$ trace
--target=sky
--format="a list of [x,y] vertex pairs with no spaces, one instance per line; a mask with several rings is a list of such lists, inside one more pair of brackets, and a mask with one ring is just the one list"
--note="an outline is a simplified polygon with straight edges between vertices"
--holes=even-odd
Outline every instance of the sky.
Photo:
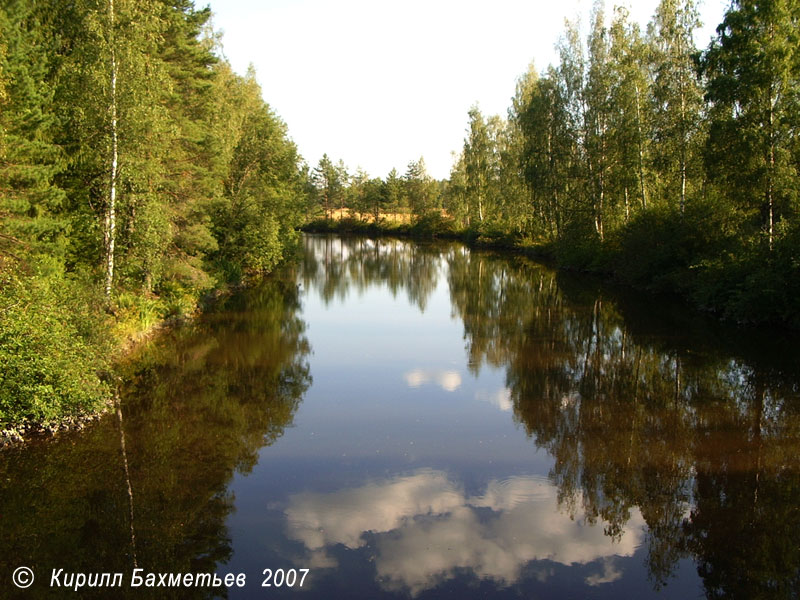
[[[266,101],[288,126],[289,134],[312,169],[325,152],[335,161],[342,159],[352,174],[360,167],[373,177],[385,177],[393,167],[403,175],[409,162],[423,157],[429,174],[438,179],[447,178],[456,154],[462,147],[468,121],[467,112],[476,103],[484,115],[499,114],[505,117],[518,80],[532,61],[539,72],[558,61],[555,46],[564,29],[564,19],[578,19],[586,29],[592,4],[589,0],[326,0],[212,0],[213,26],[223,33],[223,52],[235,70],[243,75],[252,62]],[[705,48],[730,1],[706,0],[700,9],[704,26],[696,35],[696,44]],[[627,4],[632,19],[646,28],[659,0],[639,0]],[[610,0],[606,4],[607,16],[615,4]]]

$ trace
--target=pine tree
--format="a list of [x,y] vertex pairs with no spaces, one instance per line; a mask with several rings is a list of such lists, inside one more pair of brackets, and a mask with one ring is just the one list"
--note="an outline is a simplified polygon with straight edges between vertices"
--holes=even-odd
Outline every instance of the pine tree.
[[170,125],[168,154],[154,153],[159,159],[159,169],[151,170],[141,186],[147,192],[129,202],[126,217],[127,259],[148,291],[166,279],[171,287],[202,288],[212,283],[203,272],[205,258],[217,248],[211,233],[210,208],[223,193],[222,184],[228,164],[223,162],[228,157],[222,150],[222,134],[215,131],[218,60],[213,53],[213,41],[204,34],[210,17],[210,9],[195,10],[192,2],[183,0],[155,6],[164,29],[158,39],[158,51],[163,63],[164,84],[162,101],[167,109]]
[[326,215],[326,219],[330,219],[331,212],[336,204],[340,202],[341,197],[343,196],[346,182],[342,178],[342,174],[341,170],[337,168],[327,154],[324,153],[317,166],[312,173],[312,179],[319,191],[320,199]]
[[419,160],[409,162],[403,181],[406,195],[414,219],[419,222],[431,214],[433,210],[437,208],[438,197],[436,183],[431,179],[426,170],[424,160],[421,156]]
[[386,177],[386,203],[388,208],[394,211],[398,211],[401,207],[403,200],[402,180],[395,168],[393,168]]
[[449,216],[455,220],[462,227],[468,226],[469,212],[469,201],[467,179],[463,150],[458,156],[451,169],[447,188],[444,198],[444,207],[447,211]]

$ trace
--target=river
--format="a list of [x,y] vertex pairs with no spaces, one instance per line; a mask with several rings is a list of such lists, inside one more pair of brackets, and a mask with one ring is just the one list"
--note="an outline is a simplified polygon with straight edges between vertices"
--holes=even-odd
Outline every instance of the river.
[[[81,573],[123,573],[123,584],[113,597],[346,598],[793,598],[800,594],[800,356],[798,338],[774,332],[750,332],[721,325],[676,303],[636,296],[581,277],[553,271],[524,258],[469,250],[460,245],[306,235],[302,259],[257,286],[227,298],[197,321],[170,331],[139,350],[125,367],[121,410],[85,429],[0,452],[0,585],[14,598],[49,598],[67,595],[67,577]],[[245,574],[247,583],[228,587],[128,585],[136,574]],[[32,568],[36,580],[24,591],[12,586],[11,575],[20,565]],[[81,586],[80,597],[109,597],[109,590]]]

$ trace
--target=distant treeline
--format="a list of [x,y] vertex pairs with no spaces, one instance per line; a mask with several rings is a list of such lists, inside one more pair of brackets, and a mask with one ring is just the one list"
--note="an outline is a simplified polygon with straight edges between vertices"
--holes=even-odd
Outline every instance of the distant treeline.
[[263,100],[253,71],[239,77],[222,57],[219,38],[209,25],[210,9],[196,10],[191,0],[3,0],[0,4],[0,426],[27,421],[43,422],[97,407],[109,394],[108,357],[120,339],[164,318],[191,312],[201,294],[226,282],[273,269],[293,240],[305,207],[307,177],[285,126]]
[[[601,1],[594,6],[585,43],[576,23],[568,23],[558,45],[560,63],[539,72],[532,66],[519,80],[506,118],[482,115],[477,106],[471,110],[463,148],[446,183],[437,185],[423,177],[425,194],[414,193],[412,172],[401,178],[407,189],[405,200],[383,193],[375,182],[354,183],[353,202],[375,212],[381,204],[408,207],[423,231],[456,229],[469,235],[548,250],[564,266],[609,272],[640,287],[680,293],[699,305],[738,321],[800,323],[800,4],[797,0],[733,1],[708,48],[696,49],[693,36],[700,24],[694,0],[662,0],[644,33],[619,6],[608,19]],[[388,191],[396,174],[383,183]]]

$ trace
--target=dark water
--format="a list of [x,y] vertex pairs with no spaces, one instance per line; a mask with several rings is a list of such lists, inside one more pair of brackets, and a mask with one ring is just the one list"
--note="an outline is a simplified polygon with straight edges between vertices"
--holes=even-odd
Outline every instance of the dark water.
[[[717,326],[676,306],[625,296],[594,283],[556,273],[525,260],[467,251],[461,246],[307,237],[305,259],[286,273],[226,301],[200,321],[170,333],[141,351],[129,367],[123,394],[124,456],[117,414],[84,431],[0,454],[0,597],[459,598],[580,598],[659,597],[797,598],[800,593],[800,352],[796,339],[772,331],[758,336]],[[227,588],[129,588],[134,562],[147,573],[245,573],[246,586]],[[49,589],[52,569],[71,573],[124,572],[122,589]],[[302,586],[261,587],[267,567],[280,576],[309,568]],[[24,592],[11,585],[11,574],[21,564],[33,568],[37,580]]]

